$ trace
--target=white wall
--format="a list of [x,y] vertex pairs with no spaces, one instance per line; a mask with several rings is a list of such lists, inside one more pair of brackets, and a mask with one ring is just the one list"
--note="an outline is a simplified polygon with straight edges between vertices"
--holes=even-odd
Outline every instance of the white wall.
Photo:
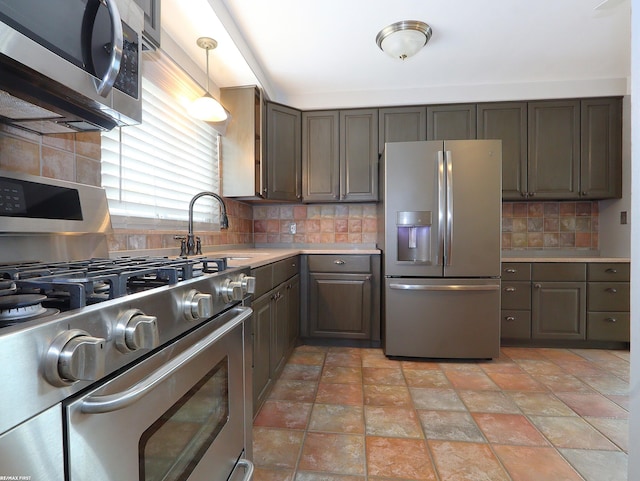
[[630,257],[631,241],[631,223],[624,225],[620,224],[620,211],[626,211],[630,221],[631,207],[631,185],[632,181],[631,168],[631,97],[627,95],[623,102],[623,113],[622,178],[622,199],[602,201],[599,204],[599,246],[601,255],[612,257]]
[[[640,352],[636,347],[640,346],[640,265],[635,261],[640,251],[640,197],[636,196],[631,199],[631,305],[631,370],[630,395],[629,444],[629,466],[628,481],[640,480]],[[632,4],[631,87],[632,98],[640,95],[640,0],[633,0]],[[640,106],[635,101],[631,107],[631,136],[632,140],[631,151],[632,162],[631,169],[631,181],[632,191],[640,192]]]

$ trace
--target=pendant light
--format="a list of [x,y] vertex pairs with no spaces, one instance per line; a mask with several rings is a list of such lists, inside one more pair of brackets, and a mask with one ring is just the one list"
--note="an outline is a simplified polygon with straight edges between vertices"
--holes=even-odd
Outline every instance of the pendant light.
[[376,38],[376,43],[380,49],[392,57],[398,59],[405,60],[415,54],[427,44],[432,34],[432,30],[430,26],[424,22],[412,20],[407,20],[394,23],[382,29],[378,34]]
[[208,37],[199,37],[196,42],[199,47],[206,50],[206,89],[205,94],[192,102],[188,109],[188,113],[193,117],[202,120],[210,122],[218,122],[226,120],[227,114],[223,107],[217,100],[213,98],[209,92],[209,51],[217,47],[217,41]]

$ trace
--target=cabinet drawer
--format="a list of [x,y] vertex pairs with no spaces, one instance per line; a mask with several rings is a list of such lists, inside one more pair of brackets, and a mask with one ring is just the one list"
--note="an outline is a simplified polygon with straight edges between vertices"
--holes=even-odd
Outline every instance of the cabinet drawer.
[[502,268],[501,277],[503,281],[508,280],[531,280],[531,264],[527,263],[502,263],[501,268]]
[[298,255],[293,257],[289,258],[278,261],[273,264],[273,287],[277,286],[283,282],[297,274],[299,270],[299,259]]
[[573,281],[586,281],[586,263],[533,263],[532,268],[532,279],[535,281],[550,281],[554,282]]
[[367,273],[371,272],[370,259],[370,255],[309,255],[308,259],[309,271],[314,272],[333,272],[340,273],[344,272],[357,273]]
[[520,309],[529,310],[531,307],[531,292],[530,283],[523,281],[516,281],[514,282],[503,282],[501,286],[501,305],[502,309],[517,310],[522,310]]
[[588,266],[588,281],[612,281],[625,282],[630,280],[630,265],[627,263],[590,263]]
[[254,295],[253,293],[253,298],[256,299],[263,295],[267,292],[272,289],[272,274],[273,270],[272,268],[273,264],[269,264],[264,266],[258,267],[251,270],[251,276],[255,277],[256,281],[256,285]]
[[630,338],[630,314],[627,312],[589,312],[587,322],[587,331],[589,340],[609,341],[616,341],[629,342]]
[[528,310],[501,310],[501,338],[508,339],[529,339],[531,336],[531,312]]
[[588,285],[588,311],[630,311],[630,284],[623,282],[618,283],[604,282],[590,282]]

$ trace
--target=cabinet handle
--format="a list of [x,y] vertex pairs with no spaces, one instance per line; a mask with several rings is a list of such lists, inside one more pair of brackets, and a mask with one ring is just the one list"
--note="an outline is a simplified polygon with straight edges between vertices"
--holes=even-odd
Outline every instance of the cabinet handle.
[[612,268],[608,268],[604,271],[607,273],[615,274],[617,273],[617,269]]
[[504,288],[504,291],[507,292],[511,293],[516,291],[516,288],[514,287],[508,287]]
[[609,317],[604,319],[605,322],[613,323],[617,322],[616,318]]
[[345,261],[340,259],[338,259],[334,261],[334,264],[339,265],[344,265],[345,263]]
[[528,197],[533,197],[535,196],[535,192],[529,192],[528,195]]
[[534,287],[538,289],[539,289],[543,286],[541,284],[537,283],[533,285],[535,286]]
[[617,293],[617,289],[615,288],[609,288],[605,289],[605,291],[611,294],[615,294]]
[[517,273],[517,269],[513,268],[507,268],[504,270],[506,273],[513,274]]
[[515,321],[516,319],[516,317],[512,316],[506,316],[505,319],[506,321],[511,322]]

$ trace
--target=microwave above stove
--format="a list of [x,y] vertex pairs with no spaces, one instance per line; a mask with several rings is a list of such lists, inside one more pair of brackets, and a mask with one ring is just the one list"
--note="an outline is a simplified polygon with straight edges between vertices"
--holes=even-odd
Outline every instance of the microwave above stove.
[[0,122],[42,134],[69,133],[81,131],[107,131],[117,126],[134,125],[141,122],[141,59],[144,18],[142,11],[132,0],[6,0],[0,0]]

